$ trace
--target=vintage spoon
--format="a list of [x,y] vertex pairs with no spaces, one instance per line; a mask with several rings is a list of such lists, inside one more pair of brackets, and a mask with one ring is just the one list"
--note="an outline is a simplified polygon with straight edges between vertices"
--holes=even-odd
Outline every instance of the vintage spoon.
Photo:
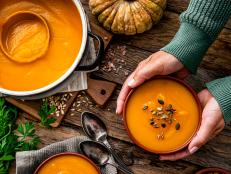
[[109,151],[107,147],[104,145],[98,142],[94,141],[84,141],[79,144],[79,145],[81,152],[90,159],[96,164],[100,166],[104,166],[107,164],[111,165],[115,167],[119,170],[126,174],[133,174],[133,172],[131,172],[122,166],[118,164],[113,161],[112,156]]
[[95,141],[101,142],[108,147],[109,150],[117,162],[118,163],[125,168],[131,172],[132,172],[126,165],[118,155],[112,148],[108,141],[107,140],[107,130],[106,126],[102,120],[94,114],[90,112],[83,112],[81,116],[81,121],[84,132],[86,133],[89,138]]

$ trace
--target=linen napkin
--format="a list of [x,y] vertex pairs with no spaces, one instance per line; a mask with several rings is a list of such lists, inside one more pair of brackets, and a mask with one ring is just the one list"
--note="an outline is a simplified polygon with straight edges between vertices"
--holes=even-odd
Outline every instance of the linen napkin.
[[[75,152],[80,153],[79,144],[79,143],[83,141],[88,140],[88,138],[84,136],[77,136],[60,142],[54,143],[43,148],[39,150],[30,151],[18,152],[16,154],[16,174],[33,174],[33,173],[36,169],[44,160],[53,155],[64,152]],[[101,170],[102,174],[117,174],[117,169],[112,166],[108,165],[105,165],[107,166],[101,168]]]

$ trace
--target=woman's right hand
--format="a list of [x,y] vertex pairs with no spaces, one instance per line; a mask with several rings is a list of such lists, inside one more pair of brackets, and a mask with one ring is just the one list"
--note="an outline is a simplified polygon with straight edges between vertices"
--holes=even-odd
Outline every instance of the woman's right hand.
[[146,59],[139,63],[139,64],[135,70],[127,79],[124,84],[117,100],[117,106],[116,113],[120,115],[122,114],[123,110],[123,106],[126,98],[132,88],[136,88],[147,80],[155,76],[156,75],[166,75],[177,72],[177,76],[181,78],[185,77],[188,73],[186,69],[182,68],[184,67],[183,65],[177,58],[170,54],[163,51],[158,51],[150,56]]

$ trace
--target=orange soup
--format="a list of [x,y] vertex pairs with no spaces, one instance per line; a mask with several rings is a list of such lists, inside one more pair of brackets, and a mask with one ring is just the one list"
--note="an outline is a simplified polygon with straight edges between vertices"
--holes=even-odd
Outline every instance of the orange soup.
[[[28,0],[24,1],[14,0],[0,0],[0,32],[1,32],[3,25],[10,15],[20,11],[29,11],[38,14],[44,18],[48,25],[50,33],[50,37],[48,49],[44,56],[32,62],[26,63],[19,63],[11,60],[5,55],[0,48],[0,88],[17,91],[29,91],[38,89],[48,85],[57,80],[69,69],[75,60],[81,46],[82,36],[82,27],[81,18],[78,10],[72,0]],[[45,41],[44,27],[35,20],[21,23],[9,32],[9,51],[16,56],[27,56],[38,50],[41,50],[40,46],[44,46],[40,43]]]
[[44,164],[41,168],[37,173],[38,174],[99,174],[99,173],[95,166],[89,162],[89,161],[84,158],[80,156],[74,155],[61,155],[56,157],[55,157],[50,160]]
[[135,142],[142,147],[147,150],[156,153],[169,153],[178,150],[186,144],[191,138],[197,129],[200,119],[200,111],[199,106],[196,100],[188,88],[178,82],[171,79],[154,79],[147,82],[142,85],[136,89],[134,91],[130,96],[127,102],[125,113],[126,118],[125,119],[129,133]]

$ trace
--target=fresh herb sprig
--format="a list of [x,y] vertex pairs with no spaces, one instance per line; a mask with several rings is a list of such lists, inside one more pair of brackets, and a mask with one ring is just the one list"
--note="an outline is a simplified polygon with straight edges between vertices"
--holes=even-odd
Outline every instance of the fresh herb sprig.
[[12,160],[14,160],[15,151],[15,147],[16,149],[18,143],[17,141],[17,137],[18,136],[14,135],[13,130],[15,129],[16,125],[17,111],[15,107],[6,106],[5,101],[3,98],[0,98],[0,173],[8,173],[8,170],[11,164]]
[[39,142],[39,138],[35,135],[35,129],[33,124],[27,122],[27,123],[19,125],[17,130],[14,130],[17,128],[16,121],[18,113],[16,108],[10,105],[6,105],[4,98],[0,98],[0,174],[7,174],[12,162],[15,158],[15,155],[16,151],[25,150],[30,150],[35,149]]
[[57,120],[53,117],[50,117],[50,115],[56,111],[56,107],[55,106],[51,106],[49,105],[47,100],[45,100],[42,104],[40,108],[38,113],[41,119],[41,126],[49,128],[51,126],[49,125],[53,123]]
[[27,122],[24,124],[19,124],[17,129],[18,141],[19,142],[18,147],[19,150],[23,150],[26,151],[31,150],[35,150],[40,142],[40,141],[39,137],[35,134],[35,127],[33,123]]

